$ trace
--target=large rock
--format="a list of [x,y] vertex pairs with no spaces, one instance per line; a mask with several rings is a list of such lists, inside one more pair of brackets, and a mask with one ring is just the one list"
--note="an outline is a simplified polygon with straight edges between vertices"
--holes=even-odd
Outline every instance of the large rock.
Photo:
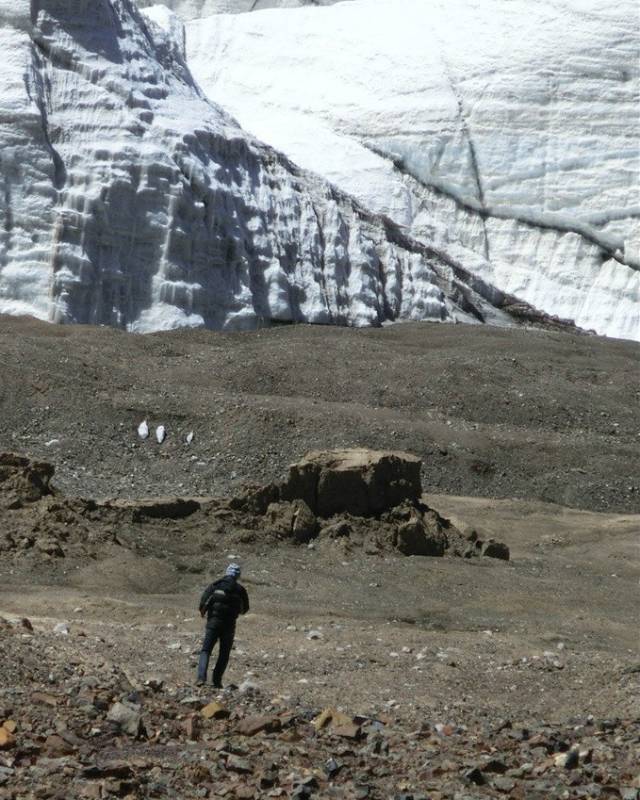
[[399,526],[397,533],[397,541],[396,545],[399,551],[406,555],[429,556],[443,556],[448,544],[446,535],[436,526],[428,526],[423,519],[417,516]]
[[0,508],[18,508],[27,503],[36,502],[53,491],[49,484],[54,472],[54,467],[50,463],[33,461],[28,458],[12,453],[0,453]]
[[308,542],[317,535],[318,525],[316,518],[306,502],[300,499],[296,499],[291,502],[272,503],[268,508],[266,514],[269,526],[272,532],[284,538],[291,538],[300,543]]
[[422,461],[416,456],[402,452],[376,451],[362,448],[339,450],[310,452],[298,463],[291,465],[288,480],[281,488],[281,497],[285,500],[302,499],[314,513],[321,517],[329,517],[335,514],[347,512],[359,516],[377,515],[407,500],[418,501],[421,491],[420,473]]

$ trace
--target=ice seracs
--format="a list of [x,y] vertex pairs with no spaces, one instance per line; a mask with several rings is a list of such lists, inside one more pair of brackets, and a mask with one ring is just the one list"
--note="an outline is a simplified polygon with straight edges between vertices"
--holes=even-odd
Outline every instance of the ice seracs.
[[296,162],[323,175],[376,211],[388,214],[415,236],[440,248],[478,276],[548,312],[607,335],[640,339],[640,150],[638,143],[640,51],[635,0],[609,4],[588,0],[531,4],[522,0],[357,0],[327,7],[215,16],[187,24],[187,57],[191,70],[207,94],[232,112],[246,129],[287,153]]
[[0,76],[0,313],[29,314],[56,322],[105,324],[139,332],[185,327],[248,329],[282,320],[369,326],[390,320],[509,321],[498,309],[505,299],[484,281],[468,283],[463,264],[414,239],[389,220],[368,211],[325,180],[301,170],[281,154],[245,133],[230,115],[205,97],[185,64],[183,30],[175,15],[163,8],[143,15],[130,0],[85,0],[80,4],[41,0],[34,9],[0,0],[10,11],[0,32],[3,67]]

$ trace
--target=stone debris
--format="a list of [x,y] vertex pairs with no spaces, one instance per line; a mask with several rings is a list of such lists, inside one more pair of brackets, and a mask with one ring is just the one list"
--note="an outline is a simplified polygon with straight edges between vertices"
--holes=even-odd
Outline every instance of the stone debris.
[[53,493],[50,481],[54,473],[54,467],[50,464],[45,462],[33,461],[23,456],[6,452],[0,454],[0,508],[7,509],[17,509],[22,507],[26,504],[36,502],[42,498]]
[[[3,642],[11,644],[12,658],[22,666],[0,688],[0,800],[23,800],[70,797],[104,799],[112,797],[147,798],[311,798],[340,800],[406,798],[436,800],[506,797],[518,800],[638,799],[640,719],[598,719],[588,716],[552,723],[503,719],[467,707],[459,718],[403,717],[393,699],[386,702],[390,710],[375,716],[329,705],[321,710],[307,706],[292,694],[271,697],[259,691],[226,691],[224,705],[205,687],[196,689],[167,680],[147,679],[102,658],[97,660],[74,650],[74,636],[60,637],[47,630],[39,634],[37,645],[15,625],[2,626]],[[50,672],[62,675],[55,694],[47,689]],[[47,670],[40,666],[40,649],[47,650]]]

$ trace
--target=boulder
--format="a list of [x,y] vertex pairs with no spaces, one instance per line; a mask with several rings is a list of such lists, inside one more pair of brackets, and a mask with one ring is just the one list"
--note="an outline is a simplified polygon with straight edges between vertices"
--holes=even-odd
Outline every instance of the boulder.
[[46,495],[52,494],[53,490],[50,485],[50,481],[54,473],[54,466],[46,462],[33,461],[28,458],[12,453],[0,453],[0,508],[19,508],[28,503],[36,502]]
[[437,525],[429,525],[426,520],[417,516],[399,526],[397,533],[396,548],[405,555],[428,556],[442,557],[447,547],[447,537]]
[[282,500],[303,500],[311,510],[320,517],[327,518],[335,514],[347,512],[357,516],[375,516],[407,500],[417,502],[421,493],[420,469],[422,460],[408,453],[385,451],[376,451],[363,448],[327,451],[314,451],[309,453],[298,463],[291,465],[287,481],[279,488]]
[[268,526],[273,533],[283,538],[290,538],[299,543],[306,543],[317,535],[318,525],[316,518],[304,500],[297,499],[289,502],[270,503],[266,514]]
[[482,555],[489,557],[508,561],[510,558],[510,554],[509,547],[504,543],[491,539],[490,539],[482,545]]
[[124,732],[132,736],[136,737],[145,733],[139,706],[127,703],[117,702],[111,706],[107,715],[107,720],[114,723]]

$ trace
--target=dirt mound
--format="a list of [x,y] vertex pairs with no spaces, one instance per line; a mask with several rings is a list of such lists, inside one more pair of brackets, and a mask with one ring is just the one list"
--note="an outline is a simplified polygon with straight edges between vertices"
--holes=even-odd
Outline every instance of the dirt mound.
[[41,559],[71,555],[95,558],[97,548],[103,544],[116,542],[116,536],[98,523],[102,520],[95,501],[76,498],[66,498],[54,491],[50,482],[56,470],[51,463],[34,461],[22,456],[11,453],[2,453],[0,457],[0,512],[2,512],[0,532],[0,553],[11,554],[16,558]]
[[277,538],[308,544],[318,536],[320,543],[338,540],[345,551],[361,547],[368,553],[398,552],[408,556],[442,556],[446,554],[468,557],[482,555],[509,560],[509,548],[502,543],[482,540],[474,529],[464,533],[421,500],[421,460],[414,455],[400,452],[382,452],[362,448],[353,450],[313,451],[290,467],[288,478],[282,483],[248,488],[229,502],[229,507],[242,515],[236,522],[251,530],[264,530]]
[[[76,559],[75,573],[80,581],[86,561],[123,559],[128,565],[123,574],[138,576],[145,571],[138,563],[138,556],[166,558],[167,547],[161,543],[167,536],[172,549],[179,537],[191,559],[198,548],[206,550],[213,534],[220,541],[276,545],[280,543],[306,544],[340,552],[363,550],[370,555],[392,553],[410,556],[491,556],[509,560],[509,548],[496,542],[487,548],[474,531],[466,535],[420,499],[420,459],[405,453],[361,451],[313,452],[291,467],[288,478],[283,483],[249,488],[233,499],[164,497],[129,500],[120,499],[99,501],[50,494],[49,478],[55,473],[52,465],[14,456],[6,459],[8,478],[0,487],[0,497],[5,499],[0,536],[0,552],[26,567],[62,559]],[[152,584],[160,591],[163,583],[170,584],[177,563]],[[104,579],[93,567],[88,572],[104,583]],[[149,560],[148,568],[154,575],[158,568]],[[191,572],[198,566],[190,562],[184,569]],[[113,550],[126,549],[131,558]],[[131,585],[127,576],[123,585]]]

